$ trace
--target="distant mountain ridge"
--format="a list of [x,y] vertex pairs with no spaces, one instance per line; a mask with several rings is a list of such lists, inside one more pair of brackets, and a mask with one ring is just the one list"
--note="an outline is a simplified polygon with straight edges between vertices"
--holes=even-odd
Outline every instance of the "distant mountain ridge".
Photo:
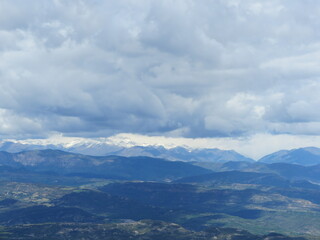
[[13,167],[12,172],[16,167],[16,171],[21,171],[21,168],[32,171],[39,172],[50,172],[58,174],[96,178],[108,178],[113,179],[153,181],[155,180],[162,181],[175,179],[188,176],[204,174],[211,172],[210,170],[195,166],[189,163],[178,161],[169,161],[164,159],[147,157],[142,156],[138,157],[106,156],[92,156],[67,152],[59,150],[54,150],[49,149],[45,150],[35,150],[16,153],[0,152],[0,166],[5,166]]
[[242,162],[251,163],[255,162],[260,163],[285,163],[296,164],[306,166],[310,166],[320,164],[320,148],[314,147],[308,147],[289,150],[281,150],[267,155],[256,161],[248,157],[242,155],[233,150],[223,150],[215,148],[205,148],[191,149],[183,147],[166,148],[162,146],[132,146],[130,147],[120,146],[110,142],[89,139],[86,141],[80,139],[80,140],[60,142],[41,141],[4,141],[0,142],[0,151],[4,151],[13,153],[17,153],[23,151],[52,149],[87,155],[98,156],[116,155],[126,157],[132,157],[143,156],[155,158],[159,158],[173,161],[196,162],[204,164],[234,162]]
[[109,143],[88,142],[69,144],[45,144],[35,143],[29,144],[25,143],[5,141],[5,142],[0,143],[0,151],[4,151],[8,152],[17,153],[22,151],[51,149],[96,156],[114,155],[127,157],[140,156],[145,156],[157,158],[161,158],[173,161],[183,161],[190,162],[194,161],[199,162],[217,162],[240,161],[254,162],[251,158],[246,157],[232,150],[221,150],[216,148],[208,149],[189,149],[182,147],[177,147],[168,149],[161,146],[142,146],[124,147],[108,144]]
[[310,166],[320,164],[320,148],[312,147],[307,147],[305,148],[301,148],[289,150],[282,150],[268,155],[260,159],[259,162],[268,163],[285,163],[296,164],[306,166]]
[[251,158],[246,157],[232,150],[208,149],[195,149],[191,150],[181,147],[177,147],[169,149],[159,146],[161,147],[150,146],[146,147],[142,146],[136,146],[129,148],[124,148],[120,150],[113,153],[113,154],[123,156],[144,156],[157,157],[166,159],[171,160],[178,161],[180,160],[190,162],[194,161],[199,162],[218,162],[239,161],[243,161],[254,162]]

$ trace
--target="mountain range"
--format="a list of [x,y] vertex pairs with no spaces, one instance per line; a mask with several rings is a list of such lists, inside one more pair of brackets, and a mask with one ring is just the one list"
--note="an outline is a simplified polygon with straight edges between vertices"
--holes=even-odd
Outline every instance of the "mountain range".
[[309,166],[319,164],[320,164],[320,148],[312,147],[307,147],[305,148],[301,148],[289,150],[282,150],[268,155],[264,157],[259,160],[260,162],[269,163],[280,163],[278,162],[296,164],[307,166]]
[[3,141],[0,145],[0,151],[5,151],[15,153],[23,151],[52,149],[78,153],[87,155],[100,156],[113,155],[129,157],[138,156],[144,156],[161,158],[173,161],[185,161],[189,162],[193,161],[202,162],[216,162],[239,161],[245,161],[254,162],[251,158],[246,157],[232,150],[222,150],[214,148],[212,149],[190,149],[182,147],[166,148],[162,146],[141,146],[125,147],[114,145],[108,143],[95,141],[96,142],[77,142],[66,144],[58,143],[38,142],[34,143],[22,142]]
[[16,153],[0,152],[0,166],[0,170],[10,171],[10,167],[17,169],[11,171],[25,171],[24,174],[28,171],[39,173],[69,175],[87,177],[106,178],[128,180],[170,180],[187,176],[204,174],[212,171],[191,164],[186,162],[176,161],[169,161],[164,159],[147,157],[142,156],[138,157],[125,157],[112,155],[108,156],[92,156],[67,152],[59,150],[54,150],[48,149],[46,150],[33,150]]
[[[222,163],[239,161],[240,162],[254,162],[254,160],[232,150],[223,150],[215,148],[199,149],[191,149],[183,147],[166,148],[162,146],[120,146],[114,143],[110,142],[95,140],[85,140],[80,139],[71,141],[59,142],[41,140],[37,141],[4,141],[0,142],[0,151],[4,151],[13,153],[17,153],[23,151],[52,149],[95,156],[99,156],[114,155],[127,157],[142,156],[165,159],[173,161],[197,162],[208,163]],[[289,150],[281,150],[265,156],[258,160],[258,162],[265,163],[288,163],[297,164],[305,166],[320,164],[320,148],[312,147],[307,147]]]

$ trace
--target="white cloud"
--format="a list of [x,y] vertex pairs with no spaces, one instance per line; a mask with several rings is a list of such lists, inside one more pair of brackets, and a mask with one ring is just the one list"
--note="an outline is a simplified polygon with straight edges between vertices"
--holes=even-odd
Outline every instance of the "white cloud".
[[[0,107],[6,111],[0,116],[4,126],[1,134],[10,137],[46,136],[55,131],[71,136],[93,136],[98,137],[124,132],[140,134],[193,137],[239,137],[262,133],[319,135],[320,116],[316,110],[320,104],[319,89],[319,24],[320,3],[314,0],[300,1],[257,0],[241,1],[233,0],[177,1],[173,4],[167,0],[157,1],[107,1],[67,0],[37,1],[5,0],[0,3]],[[25,123],[18,125],[7,125],[8,118],[20,119]]]

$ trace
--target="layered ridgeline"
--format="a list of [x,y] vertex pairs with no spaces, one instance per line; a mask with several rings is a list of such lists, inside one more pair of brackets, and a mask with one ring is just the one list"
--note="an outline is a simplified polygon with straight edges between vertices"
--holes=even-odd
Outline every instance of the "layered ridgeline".
[[123,147],[102,142],[79,142],[63,144],[61,143],[46,143],[41,142],[35,143],[25,143],[5,141],[0,143],[0,151],[4,151],[16,153],[21,151],[53,149],[59,150],[95,156],[100,156],[113,155],[129,157],[136,156],[144,156],[167,159],[167,160],[178,161],[216,162],[239,161],[248,161],[252,162],[253,160],[238,153],[232,150],[208,149],[189,149],[182,147],[177,147],[168,149],[161,146],[145,146]]
[[304,166],[296,164],[286,163],[278,162],[280,163],[269,163],[271,164],[260,162],[250,162],[230,161],[232,162],[220,163],[221,164],[213,163],[198,163],[200,162],[192,163],[198,166],[202,166],[215,172],[220,172],[229,173],[233,172],[234,174],[238,172],[242,172],[242,175],[235,175],[234,179],[235,178],[241,180],[243,176],[247,177],[254,176],[255,173],[265,173],[272,174],[275,176],[282,177],[290,180],[294,180],[298,181],[305,180],[320,184],[320,164],[309,166]]
[[305,147],[307,148],[303,148],[288,150],[282,150],[268,155],[260,159],[259,162],[268,163],[286,163],[297,164],[306,166],[310,166],[320,164],[320,149],[315,147]]
[[240,161],[244,161],[253,162],[253,160],[240,154],[235,151],[231,150],[209,149],[188,149],[181,147],[177,147],[169,149],[163,147],[147,146],[149,147],[137,146],[136,147],[126,148],[114,152],[114,154],[122,156],[146,156],[164,158],[170,160],[176,160],[192,162],[192,161],[197,162],[217,162]]
[[220,162],[211,166],[214,170],[194,165],[205,162],[191,162],[171,161],[153,157],[92,156],[56,150],[34,150],[16,153],[0,152],[0,226],[0,238],[7,239],[79,239],[80,235],[84,239],[208,239],[259,239],[263,240],[278,239],[293,239],[283,235],[289,235],[312,239],[319,239],[320,233],[319,223],[320,219],[320,186],[318,182],[317,166],[310,167],[286,163],[269,164],[260,162],[242,161]]
[[[159,146],[143,146],[125,147],[103,141],[95,140],[85,140],[81,139],[77,141],[64,142],[36,141],[29,142],[27,141],[4,141],[0,142],[0,151],[4,151],[13,153],[17,153],[23,151],[52,149],[94,156],[99,156],[114,155],[127,157],[140,156],[145,156],[155,158],[160,158],[173,161],[196,162],[202,163],[202,166],[206,166],[206,163],[225,163],[230,161],[237,162],[254,162],[252,159],[242,155],[232,150],[223,150],[214,148],[200,149],[190,149],[182,147],[166,148]],[[261,158],[258,162],[263,163],[287,163],[308,166],[320,164],[320,149],[315,147],[308,147],[289,150],[283,150],[272,153]]]
[[35,150],[16,153],[0,152],[0,171],[31,171],[40,173],[61,174],[67,176],[76,176],[96,178],[103,178],[127,180],[170,180],[188,176],[204,174],[212,171],[185,162],[177,161],[168,161],[164,159],[145,157],[132,157],[110,156],[91,156],[66,152],[58,150]]

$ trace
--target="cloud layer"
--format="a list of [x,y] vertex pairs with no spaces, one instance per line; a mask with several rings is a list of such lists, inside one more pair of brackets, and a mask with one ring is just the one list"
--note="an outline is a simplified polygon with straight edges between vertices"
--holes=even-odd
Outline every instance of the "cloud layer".
[[139,1],[57,0],[40,1],[2,0],[0,6],[0,137],[20,138],[45,137],[55,132],[70,136],[101,137],[124,132],[129,133],[186,137],[227,137],[254,135],[258,133],[320,135],[320,114],[317,110],[320,104],[320,54],[319,27],[320,3],[316,0],[268,0],[209,0],[197,1],[193,0],[159,1],[143,0]]

